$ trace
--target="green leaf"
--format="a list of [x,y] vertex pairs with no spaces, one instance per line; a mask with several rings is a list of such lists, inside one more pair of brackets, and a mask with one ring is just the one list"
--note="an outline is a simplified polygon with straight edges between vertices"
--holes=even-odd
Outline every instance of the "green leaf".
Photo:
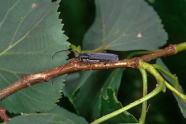
[[[178,97],[174,92],[173,94],[174,96],[178,102],[178,104],[182,113],[185,118],[186,118],[186,105],[183,101],[183,100],[179,98],[181,97]],[[170,73],[171,73],[167,66],[163,63],[162,59],[158,58],[156,62],[156,64],[157,64],[164,68]],[[174,80],[165,74],[160,71],[160,72],[166,80],[174,86],[175,84]],[[184,94],[184,92],[180,84],[179,87],[180,92]]]
[[96,16],[95,21],[91,27],[86,34],[83,41],[83,49],[95,49],[100,47],[101,46],[105,48],[105,49],[121,51],[136,50],[142,50],[140,49],[149,50],[154,50],[165,44],[167,39],[167,35],[162,26],[161,21],[155,11],[143,0],[97,0],[95,1],[96,7]]
[[[121,103],[118,101],[115,93],[112,88],[108,87],[110,88],[107,88],[107,94],[105,98],[103,97],[105,96],[101,96],[101,116],[103,116],[119,109],[123,107]],[[122,123],[137,123],[138,121],[135,117],[126,111],[122,113],[104,122],[103,123],[103,124],[107,124]]]
[[77,124],[75,123],[74,122],[70,120],[65,117],[55,114],[50,114],[46,113],[48,114],[24,114],[20,116],[15,117],[10,120],[11,121],[5,124]]
[[74,98],[77,94],[75,93],[85,82],[89,77],[91,74],[91,72],[89,71],[85,71],[87,72],[76,72],[67,76],[64,89],[63,88],[63,93],[69,98],[71,99],[69,100],[73,100]]
[[185,34],[186,30],[185,22],[186,22],[185,4],[186,2],[185,0],[170,0],[166,1],[162,0],[154,0],[152,1],[148,0],[157,12],[162,20],[165,28],[167,32],[169,35],[169,41],[171,41],[171,43],[176,43],[185,42],[186,38]]
[[93,120],[99,117],[100,109],[100,95],[106,96],[106,90],[108,87],[112,87],[117,94],[119,88],[122,75],[122,73],[124,69],[116,69],[114,70],[109,70],[93,71],[91,75],[92,76],[89,76],[87,80],[83,81],[85,82],[82,87],[79,90],[75,91],[78,92],[76,96],[73,100],[74,100],[73,102],[75,105],[80,115],[84,117],[89,117]]
[[63,90],[63,93],[66,97],[67,95],[67,97],[74,107],[74,109],[75,109],[77,113],[79,113],[76,107],[76,106],[73,101],[74,101],[79,94],[80,88],[85,82],[91,74],[91,72],[89,71],[85,71],[87,72],[75,72],[67,76],[65,83],[64,81],[65,86]]
[[55,81],[54,84],[46,82],[37,84],[21,90],[8,97],[2,101],[1,101],[0,105],[5,108],[10,112],[18,113],[23,112],[44,112],[53,108],[53,107],[57,105],[55,104],[61,96],[63,85],[62,83],[55,83],[56,82],[63,82],[64,80],[64,76],[61,77],[56,79]]
[[[60,55],[56,55],[52,60],[52,55],[57,51],[64,49],[68,49],[70,43],[66,42],[67,38],[63,33],[62,28],[63,26],[60,19],[58,19],[59,14],[57,11],[59,2],[51,2],[51,0],[47,0],[43,1],[39,0],[27,0],[29,1],[22,0],[12,1],[0,0],[0,38],[1,36],[0,45],[0,84],[1,82],[0,90],[21,78],[23,74],[24,75],[32,73],[41,72],[61,65],[66,63],[67,52],[61,53]],[[5,108],[10,112],[18,113],[23,112],[28,113],[38,111],[36,112],[41,112],[49,110],[54,107],[61,95],[62,84],[64,76],[56,79],[53,86],[51,83],[43,83],[37,84],[21,90],[8,97],[1,102],[0,105]]]
[[70,112],[63,108],[58,107],[60,106],[55,106],[52,110],[48,111],[50,113],[57,114],[62,116],[74,122],[74,123],[81,124],[88,124],[88,123],[84,118],[79,116],[75,114]]

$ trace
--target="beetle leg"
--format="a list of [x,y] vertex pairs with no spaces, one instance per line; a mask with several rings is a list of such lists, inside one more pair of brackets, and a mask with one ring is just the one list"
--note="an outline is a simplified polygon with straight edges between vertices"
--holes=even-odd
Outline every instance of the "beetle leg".
[[91,64],[88,60],[88,62],[90,66],[90,71],[92,72]]
[[108,70],[108,66],[107,68],[106,64],[108,62],[104,63],[105,66]]

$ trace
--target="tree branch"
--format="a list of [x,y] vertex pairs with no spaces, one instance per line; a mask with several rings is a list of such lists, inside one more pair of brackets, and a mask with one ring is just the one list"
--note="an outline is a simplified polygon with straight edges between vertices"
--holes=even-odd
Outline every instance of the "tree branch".
[[0,117],[2,118],[3,122],[8,122],[9,120],[9,118],[7,114],[6,113],[6,109],[1,107],[0,105]]
[[[89,70],[90,69],[90,65],[88,63],[86,64],[82,64],[84,63],[77,61],[79,60],[74,60],[74,61],[68,64],[67,64],[65,68],[63,68],[65,65],[60,66],[53,69],[42,72],[43,73],[31,74],[22,76],[22,78],[10,85],[1,90],[0,91],[0,101],[1,101],[8,96],[22,89],[30,86],[31,85],[41,82],[47,82],[51,79],[57,76],[58,76],[72,72],[79,71]],[[164,49],[150,54],[144,55],[138,58],[136,58],[120,60],[116,62],[109,62],[106,64],[108,68],[120,68],[127,67],[134,68],[138,68],[139,58],[146,62],[147,62],[154,59],[165,56],[170,55],[176,54],[177,52],[176,48],[177,46],[179,49],[179,45],[176,45],[176,47],[174,45],[168,45],[170,46]],[[91,63],[91,66],[92,70],[106,69],[104,63]],[[62,67],[63,69],[59,74],[59,72]],[[183,47],[182,48],[183,50]]]

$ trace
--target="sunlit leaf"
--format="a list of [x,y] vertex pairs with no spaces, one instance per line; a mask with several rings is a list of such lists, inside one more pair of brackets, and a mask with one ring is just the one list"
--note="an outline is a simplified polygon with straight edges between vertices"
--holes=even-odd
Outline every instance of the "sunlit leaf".
[[[0,3],[0,77],[1,89],[7,86],[21,78],[23,74],[24,75],[31,73],[41,72],[45,70],[51,69],[62,64],[66,63],[67,52],[61,53],[60,55],[56,55],[52,60],[52,55],[57,51],[64,49],[68,49],[69,44],[67,41],[66,43],[67,37],[63,34],[61,21],[62,20],[58,19],[59,14],[57,11],[59,2],[51,2],[51,0],[13,0],[9,1],[5,0],[1,0]],[[10,112],[18,113],[20,112],[24,112],[28,113],[37,111],[38,112],[46,111],[52,108],[61,96],[61,90],[64,84],[62,84],[64,76],[58,79],[57,78],[55,85],[53,85],[50,83],[43,83],[37,84],[21,90],[1,101],[0,105],[5,108]]]
[[143,0],[95,0],[96,10],[96,17],[94,22],[86,34],[83,41],[83,49],[90,50],[98,48],[102,46],[106,49],[113,50],[121,51],[145,49],[143,50],[154,50],[165,44],[167,39],[167,35],[162,26],[161,21],[156,13],[151,6],[150,6]]

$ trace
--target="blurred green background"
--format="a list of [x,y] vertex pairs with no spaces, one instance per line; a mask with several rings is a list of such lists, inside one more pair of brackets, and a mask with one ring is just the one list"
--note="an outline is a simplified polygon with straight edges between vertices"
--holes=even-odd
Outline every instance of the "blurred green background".
[[[63,31],[64,29],[65,33],[69,38],[69,42],[77,46],[78,45],[82,46],[83,37],[85,33],[94,21],[95,15],[95,9],[94,0],[62,0],[60,4],[59,12],[61,12],[60,17],[64,26]],[[161,48],[164,48],[170,44],[178,44],[186,41],[186,0],[146,0],[154,9],[157,12],[161,19],[165,29],[168,34],[169,38],[166,45]],[[182,124],[186,122],[185,119],[181,113],[179,108],[177,102],[173,96],[172,91],[171,93],[168,89],[166,93],[161,93],[148,101],[149,108],[147,114],[146,123],[150,124],[154,123],[163,124]],[[127,69],[123,74],[122,82],[119,91],[118,98],[124,106],[134,101],[142,96],[142,86],[141,75],[139,71],[134,69]],[[186,73],[186,52],[181,52],[176,55],[168,56],[162,58],[164,62],[173,74],[176,74],[184,90],[186,90],[186,85],[185,81]],[[155,88],[156,82],[155,78],[148,74],[148,91],[151,91]],[[128,111],[132,114],[138,119],[139,119],[141,111],[141,105],[139,105]],[[69,110],[74,112],[67,98],[63,97],[61,102],[58,104],[60,104]],[[155,64],[155,61],[151,62]]]

